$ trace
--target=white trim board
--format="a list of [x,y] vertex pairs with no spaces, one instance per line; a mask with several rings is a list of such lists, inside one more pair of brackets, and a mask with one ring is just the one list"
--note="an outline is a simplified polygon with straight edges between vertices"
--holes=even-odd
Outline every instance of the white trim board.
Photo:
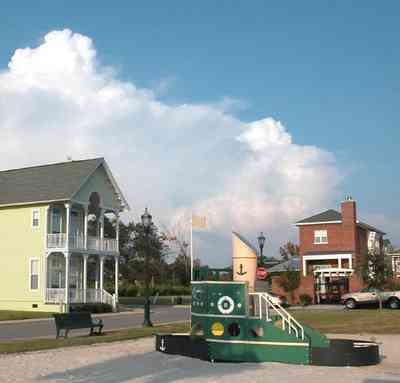
[[261,341],[257,341],[235,340],[231,340],[215,339],[207,338],[206,341],[209,342],[220,343],[241,344],[265,345],[284,346],[306,347],[310,346],[309,345],[308,343],[304,343],[284,342],[279,342]]

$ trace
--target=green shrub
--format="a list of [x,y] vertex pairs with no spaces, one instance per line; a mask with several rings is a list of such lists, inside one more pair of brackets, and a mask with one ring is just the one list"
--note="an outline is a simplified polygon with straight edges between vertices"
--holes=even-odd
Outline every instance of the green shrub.
[[108,304],[102,303],[95,303],[93,304],[81,304],[71,305],[70,310],[72,312],[84,312],[82,311],[93,313],[107,313],[112,312],[112,306]]
[[307,306],[311,304],[312,302],[312,297],[310,295],[306,294],[302,294],[299,296],[300,304],[303,306]]

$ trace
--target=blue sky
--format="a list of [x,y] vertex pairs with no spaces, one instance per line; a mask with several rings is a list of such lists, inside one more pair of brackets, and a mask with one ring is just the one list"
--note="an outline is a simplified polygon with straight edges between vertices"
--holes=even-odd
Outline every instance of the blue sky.
[[48,32],[68,28],[93,40],[99,62],[104,66],[112,67],[118,80],[136,84],[137,88],[152,89],[159,101],[169,105],[194,104],[221,105],[235,118],[249,123],[269,116],[282,122],[297,145],[312,145],[329,152],[335,157],[336,167],[342,178],[335,190],[327,199],[328,208],[337,208],[343,195],[350,194],[357,200],[361,217],[387,230],[393,241],[399,243],[400,190],[396,172],[400,165],[398,154],[400,138],[399,123],[400,65],[399,26],[400,3],[396,1],[329,1],[285,2],[260,1],[246,2],[211,1],[193,2],[106,2],[37,1],[33,2],[3,1],[1,11],[0,68],[5,70],[16,48],[37,47]]

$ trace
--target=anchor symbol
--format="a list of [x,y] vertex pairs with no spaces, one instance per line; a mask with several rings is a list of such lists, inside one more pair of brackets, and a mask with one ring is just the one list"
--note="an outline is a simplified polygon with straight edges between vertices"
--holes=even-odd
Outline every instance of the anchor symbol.
[[240,269],[239,272],[236,273],[241,276],[242,276],[246,274],[247,274],[247,272],[243,272],[243,264],[240,264],[239,269]]
[[164,338],[161,339],[160,351],[165,352],[166,350],[166,348]]

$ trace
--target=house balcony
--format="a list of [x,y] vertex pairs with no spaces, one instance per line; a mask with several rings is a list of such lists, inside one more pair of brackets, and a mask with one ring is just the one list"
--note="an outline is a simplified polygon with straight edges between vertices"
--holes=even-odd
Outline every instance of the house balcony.
[[66,250],[87,251],[91,251],[109,253],[116,253],[119,251],[118,247],[118,239],[103,238],[90,236],[87,237],[87,244],[85,244],[85,239],[83,235],[70,235],[68,243],[67,245],[67,235],[64,233],[60,233],[58,234],[47,234],[47,248],[50,250]]

